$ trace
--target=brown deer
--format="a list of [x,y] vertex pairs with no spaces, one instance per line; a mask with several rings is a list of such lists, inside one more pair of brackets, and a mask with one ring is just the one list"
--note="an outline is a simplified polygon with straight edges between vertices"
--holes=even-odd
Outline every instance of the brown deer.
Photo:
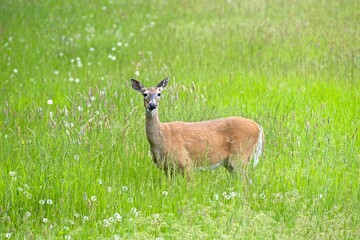
[[251,120],[239,117],[231,117],[199,122],[175,122],[161,123],[158,116],[158,109],[161,93],[168,84],[169,76],[163,80],[155,87],[145,88],[142,83],[134,79],[131,79],[133,89],[141,93],[144,97],[144,104],[146,111],[146,134],[150,147],[154,163],[167,172],[176,168],[186,175],[187,179],[191,180],[191,169],[194,167],[209,166],[213,169],[223,164],[229,172],[242,171],[242,175],[246,182],[246,168],[252,156],[254,160],[254,166],[259,162],[259,158],[262,152],[264,137],[263,131],[259,124]]

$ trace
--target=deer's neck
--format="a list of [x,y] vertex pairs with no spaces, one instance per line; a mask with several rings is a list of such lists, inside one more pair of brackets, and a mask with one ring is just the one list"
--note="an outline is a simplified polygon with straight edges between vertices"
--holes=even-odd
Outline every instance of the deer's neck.
[[157,108],[152,114],[147,112],[146,113],[146,132],[147,138],[151,146],[154,147],[158,145],[161,141],[161,135],[162,137],[161,130],[161,123],[158,116],[158,113]]

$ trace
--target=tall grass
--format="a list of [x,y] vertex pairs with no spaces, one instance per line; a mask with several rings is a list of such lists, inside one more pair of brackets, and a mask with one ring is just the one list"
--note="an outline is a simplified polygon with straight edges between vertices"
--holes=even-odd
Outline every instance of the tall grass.
[[[0,238],[53,239],[105,238],[118,239],[291,239],[356,239],[360,237],[359,199],[360,166],[359,137],[360,113],[359,75],[360,59],[359,3],[355,1],[200,1],[55,1],[1,1],[0,8],[0,139],[1,164],[0,173]],[[266,137],[265,156],[257,167],[248,169],[253,183],[245,193],[240,181],[229,176],[225,169],[207,172],[195,171],[195,182],[187,183],[180,175],[170,180],[152,163],[144,130],[144,111],[140,97],[130,87],[130,77],[137,78],[150,87],[168,75],[172,76],[159,110],[161,121],[197,121],[234,115],[254,119],[263,126]]]

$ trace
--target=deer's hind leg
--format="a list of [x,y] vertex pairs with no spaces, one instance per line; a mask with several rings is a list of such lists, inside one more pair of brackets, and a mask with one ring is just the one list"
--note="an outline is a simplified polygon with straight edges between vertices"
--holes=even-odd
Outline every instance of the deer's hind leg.
[[244,160],[243,162],[243,158],[241,155],[237,154],[237,155],[230,156],[229,158],[224,161],[224,167],[234,176],[239,176],[240,174],[243,183],[246,184],[248,184],[249,180],[247,172],[247,164]]

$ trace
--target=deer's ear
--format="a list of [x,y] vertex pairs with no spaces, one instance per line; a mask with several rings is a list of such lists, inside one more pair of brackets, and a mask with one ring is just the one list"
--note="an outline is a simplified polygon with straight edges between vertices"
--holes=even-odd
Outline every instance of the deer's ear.
[[168,84],[169,78],[171,77],[168,77],[164,79],[160,82],[158,84],[156,87],[159,88],[161,88],[162,91]]
[[133,79],[131,79],[132,87],[133,89],[139,92],[142,92],[144,89],[144,85],[143,87],[142,83],[137,80]]

